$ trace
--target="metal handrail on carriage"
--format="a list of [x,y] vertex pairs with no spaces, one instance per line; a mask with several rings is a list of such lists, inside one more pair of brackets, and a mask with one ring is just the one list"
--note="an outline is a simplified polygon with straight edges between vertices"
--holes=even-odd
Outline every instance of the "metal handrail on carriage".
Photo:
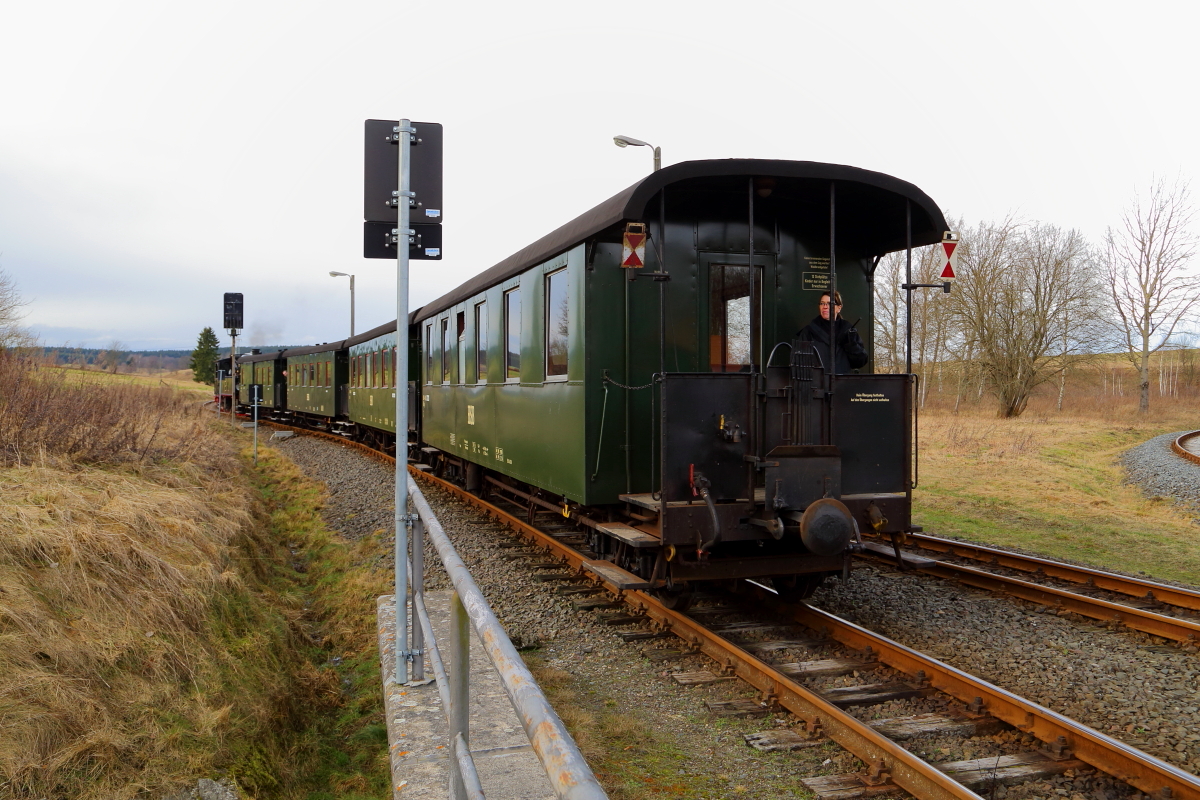
[[[577,746],[537,684],[450,541],[419,488],[411,480],[407,482],[409,496],[418,517],[413,522],[411,577],[413,610],[420,624],[413,629],[413,649],[418,653],[425,647],[449,724],[450,799],[455,800],[481,800],[485,798],[469,747],[469,666],[470,626],[475,629],[521,722],[531,746],[545,770],[554,793],[560,800],[608,800],[605,794]],[[454,587],[451,602],[450,671],[441,657],[424,600],[423,581],[423,534],[427,532]],[[419,654],[414,660],[414,677],[421,678],[422,660]],[[397,626],[405,624],[404,614],[397,614]]]

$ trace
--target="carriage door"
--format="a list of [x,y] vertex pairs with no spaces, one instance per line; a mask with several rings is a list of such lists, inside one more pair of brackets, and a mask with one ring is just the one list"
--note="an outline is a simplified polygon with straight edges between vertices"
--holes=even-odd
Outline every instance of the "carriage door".
[[773,319],[764,319],[764,287],[774,287],[773,264],[757,253],[753,267],[748,266],[746,256],[713,254],[703,258],[707,261],[707,323],[706,349],[708,356],[708,372],[749,372],[753,363],[761,366],[763,358],[762,343],[764,323],[770,331]]

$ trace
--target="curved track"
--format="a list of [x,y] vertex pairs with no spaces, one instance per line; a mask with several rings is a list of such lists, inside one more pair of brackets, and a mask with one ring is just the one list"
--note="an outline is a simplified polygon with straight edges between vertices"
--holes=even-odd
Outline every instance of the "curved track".
[[1195,463],[1200,464],[1200,441],[1195,441],[1196,437],[1200,436],[1200,431],[1193,431],[1179,436],[1172,444],[1172,450],[1182,457]]

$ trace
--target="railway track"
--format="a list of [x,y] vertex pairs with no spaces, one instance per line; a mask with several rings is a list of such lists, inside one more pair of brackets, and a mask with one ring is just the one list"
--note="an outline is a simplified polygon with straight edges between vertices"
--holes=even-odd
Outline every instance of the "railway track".
[[[628,641],[678,638],[683,645],[646,651],[650,658],[705,656],[711,668],[676,674],[676,681],[685,684],[740,680],[757,690],[757,699],[714,704],[713,713],[754,716],[785,709],[804,722],[803,730],[768,731],[748,739],[751,745],[768,750],[800,749],[832,739],[868,766],[863,772],[806,779],[809,788],[824,798],[868,797],[903,790],[919,798],[974,798],[990,784],[1020,782],[1093,767],[1156,798],[1200,798],[1200,779],[1108,736],[854,624],[814,608],[784,604],[771,591],[746,582],[719,607],[699,607],[686,614],[669,609],[652,594],[623,587],[579,549],[579,532],[566,520],[543,531],[518,516],[526,510],[515,502],[486,502],[448,482],[410,467],[413,473],[468,502],[520,536],[538,553],[540,568],[559,572],[560,593],[576,595],[578,609],[608,609],[610,623],[639,626],[620,635]],[[932,765],[898,743],[908,735],[933,733],[971,737],[1010,727],[1043,745],[972,761]],[[846,708],[906,698],[920,698],[941,710],[868,723],[854,716]],[[810,686],[815,678],[885,672],[884,681],[823,691]],[[394,463],[391,458],[333,435],[316,432],[318,436],[351,445],[380,460]],[[736,619],[747,601],[756,608],[745,621]],[[754,631],[772,630],[772,640],[752,641]],[[820,657],[796,662],[797,653],[806,652]],[[763,621],[759,609],[769,609],[773,619]]]
[[1200,464],[1200,431],[1194,431],[1184,434],[1175,439],[1172,445],[1172,450],[1178,455],[1195,463]]
[[[1107,623],[1121,625],[1193,647],[1200,643],[1200,591],[1117,574],[983,546],[921,534],[907,534],[908,543],[919,549],[987,565],[993,569],[986,570],[944,560],[929,559],[904,548],[899,552],[906,568],[1078,614]],[[894,547],[870,541],[864,557],[895,562]],[[1020,577],[996,572],[996,568],[1024,574]]]

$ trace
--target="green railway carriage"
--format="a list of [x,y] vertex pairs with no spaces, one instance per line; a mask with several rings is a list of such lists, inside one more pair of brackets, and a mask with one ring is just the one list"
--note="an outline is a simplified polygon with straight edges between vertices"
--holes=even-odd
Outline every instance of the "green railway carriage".
[[343,340],[316,346],[289,349],[282,354],[286,360],[285,376],[287,408],[289,412],[303,414],[323,420],[324,426],[330,426],[345,413],[344,391],[348,381],[348,360]]
[[[855,527],[895,532],[911,528],[911,375],[831,375],[829,356],[795,336],[816,314],[819,296],[834,284],[844,298],[843,317],[859,321],[870,352],[874,266],[885,253],[939,241],[947,225],[937,205],[915,186],[890,176],[845,166],[805,162],[732,159],[681,163],[657,171],[413,314],[421,443],[462,469],[469,487],[506,491],[564,511],[594,528],[593,550],[657,587],[666,582],[771,575],[809,592],[814,582],[796,579],[847,571]],[[623,236],[648,232],[642,268],[628,268]]]
[[[390,449],[394,442],[396,390],[396,322],[392,321],[345,341],[348,361],[348,385],[346,389],[346,415],[348,419],[345,433],[359,439]],[[391,436],[378,436],[379,431]]]
[[281,350],[264,353],[254,350],[249,354],[241,356],[238,360],[238,401],[240,406],[246,407],[250,406],[250,385],[257,384],[262,386],[262,393],[260,411],[283,412],[287,407],[286,402],[287,394],[285,359]]

